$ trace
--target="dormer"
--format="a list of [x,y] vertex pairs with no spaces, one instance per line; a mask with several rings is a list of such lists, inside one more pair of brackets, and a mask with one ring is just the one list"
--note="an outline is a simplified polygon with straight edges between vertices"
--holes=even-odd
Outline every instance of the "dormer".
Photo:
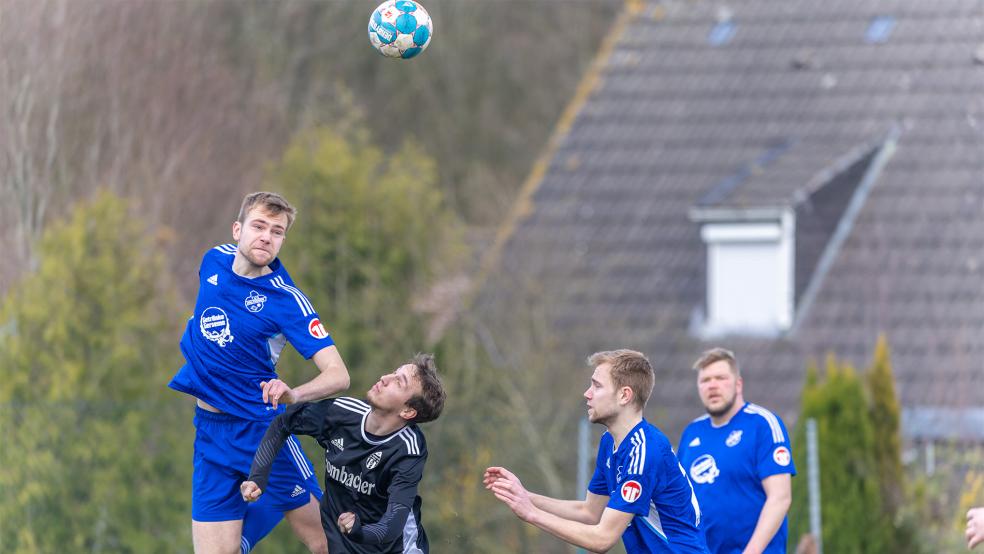
[[767,146],[759,155],[713,186],[690,211],[690,219],[700,226],[700,235],[706,250],[706,291],[704,305],[695,312],[692,330],[698,337],[745,336],[777,337],[794,331],[797,323],[809,306],[877,177],[894,150],[896,135],[894,131],[879,140],[858,143],[846,148],[839,142],[781,140]]

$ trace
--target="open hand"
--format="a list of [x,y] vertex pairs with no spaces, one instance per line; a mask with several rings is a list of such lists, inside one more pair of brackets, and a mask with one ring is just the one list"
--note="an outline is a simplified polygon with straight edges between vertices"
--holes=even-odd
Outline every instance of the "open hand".
[[984,543],[984,507],[977,507],[969,510],[967,514],[967,522],[965,536],[967,540],[968,549],[972,549],[979,544]]

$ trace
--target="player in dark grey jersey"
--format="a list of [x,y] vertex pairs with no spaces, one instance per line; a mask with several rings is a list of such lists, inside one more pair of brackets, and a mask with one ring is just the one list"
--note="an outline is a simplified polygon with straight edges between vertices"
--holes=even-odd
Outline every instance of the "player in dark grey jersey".
[[321,502],[321,517],[331,553],[428,553],[428,543],[420,521],[421,500],[417,488],[422,477],[427,454],[424,436],[416,424],[434,420],[441,414],[446,397],[432,354],[419,354],[412,361],[383,376],[367,393],[366,401],[345,397],[292,405],[271,423],[254,458],[249,477],[241,486],[242,497],[248,501],[257,500],[265,487],[273,459],[291,433],[313,436],[325,450],[325,494]]

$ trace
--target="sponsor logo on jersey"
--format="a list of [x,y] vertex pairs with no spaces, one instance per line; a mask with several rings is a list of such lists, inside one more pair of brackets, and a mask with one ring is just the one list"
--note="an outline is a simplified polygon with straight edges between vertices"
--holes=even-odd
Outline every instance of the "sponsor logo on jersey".
[[702,443],[701,442],[699,437],[695,437],[689,444],[688,446],[690,447],[694,447],[698,446]]
[[217,343],[220,347],[224,347],[235,339],[231,333],[231,328],[228,316],[222,309],[215,307],[208,307],[202,313],[200,320],[200,330],[204,337],[210,341]]
[[251,312],[256,313],[262,310],[267,300],[267,296],[260,294],[255,290],[251,290],[244,302],[246,308]]
[[690,477],[693,482],[700,484],[711,484],[720,475],[720,471],[717,466],[714,458],[708,454],[704,454],[693,461],[690,467]]
[[335,466],[326,458],[326,475],[344,486],[362,494],[371,494],[376,484],[363,479],[361,475],[350,473],[343,467],[339,468]]
[[340,450],[344,450],[344,443],[342,438],[331,439],[331,444]]
[[365,464],[367,469],[372,469],[376,467],[379,463],[381,459],[382,452],[378,451],[368,457]]
[[217,274],[214,274],[208,278],[207,281],[209,283],[217,286],[218,277]]
[[631,503],[637,500],[642,495],[642,488],[640,482],[633,480],[631,480],[624,483],[621,487],[621,496],[624,501]]
[[311,336],[318,339],[322,339],[327,337],[328,333],[318,318],[314,318],[309,322],[308,329]]
[[295,486],[290,496],[292,498],[299,496],[305,492],[305,488],[304,490],[300,485],[295,485]]
[[784,466],[788,466],[791,461],[791,455],[788,449],[784,446],[778,446],[773,452],[773,460],[779,465]]
[[739,443],[742,437],[743,430],[733,430],[729,435],[726,440],[726,445],[729,447],[733,447]]

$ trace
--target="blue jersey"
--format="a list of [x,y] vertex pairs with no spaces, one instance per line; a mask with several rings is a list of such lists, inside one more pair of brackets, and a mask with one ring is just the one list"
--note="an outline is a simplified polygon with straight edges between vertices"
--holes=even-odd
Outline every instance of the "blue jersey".
[[705,541],[700,530],[701,511],[693,490],[666,437],[655,427],[643,419],[631,431],[618,447],[614,449],[614,439],[608,431],[601,437],[594,474],[588,488],[591,493],[610,497],[607,507],[635,515],[621,538],[628,554],[645,553],[706,553]]
[[272,419],[282,408],[275,410],[263,403],[260,383],[277,377],[275,367],[282,350],[288,341],[304,358],[309,358],[322,349],[334,344],[307,297],[296,287],[278,258],[269,265],[272,273],[254,278],[246,278],[234,273],[232,266],[237,246],[231,243],[211,248],[204,256],[199,271],[199,290],[194,314],[189,320],[180,344],[186,362],[169,383],[170,388],[195,396],[225,413],[247,420],[263,421]]
[[[704,526],[708,547],[715,553],[741,552],[752,536],[766,497],[761,481],[772,475],[787,473],[792,475],[796,473],[787,432],[783,422],[771,412],[754,404],[746,403],[726,425],[714,427],[709,416],[705,415],[695,420],[684,430],[679,447],[679,459],[688,472],[703,510]],[[765,551],[769,553],[786,553],[787,523],[785,519]]]

